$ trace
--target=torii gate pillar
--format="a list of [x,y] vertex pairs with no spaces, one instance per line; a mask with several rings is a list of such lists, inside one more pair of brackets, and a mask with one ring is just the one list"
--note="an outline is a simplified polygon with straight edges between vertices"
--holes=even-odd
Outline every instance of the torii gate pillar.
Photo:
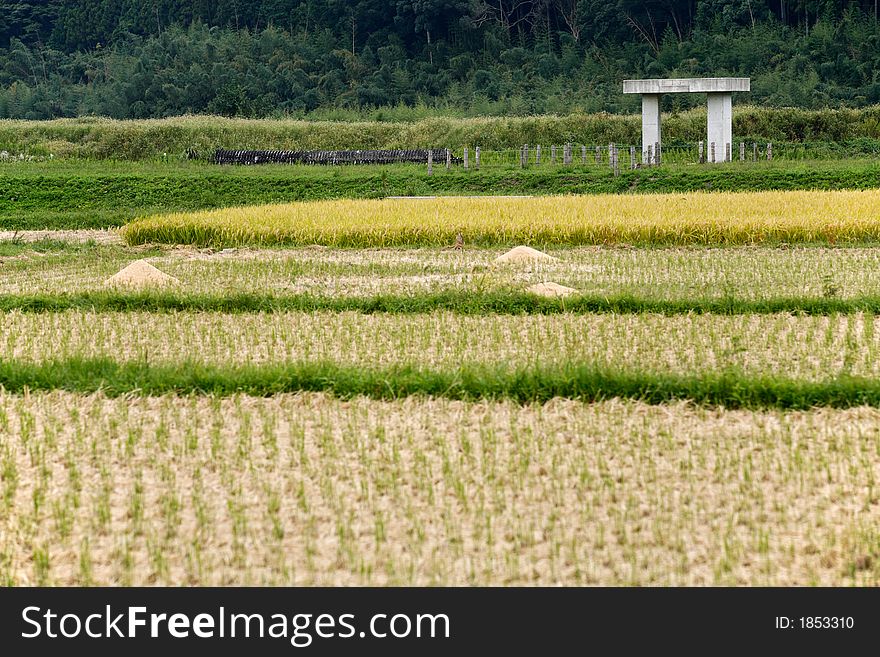
[[750,78],[690,78],[688,79],[661,79],[625,80],[623,84],[623,94],[639,93],[642,97],[642,141],[643,161],[648,162],[648,147],[654,148],[655,144],[661,144],[660,111],[660,95],[664,93],[707,93],[707,145],[715,143],[715,161],[724,161],[733,152],[732,119],[732,92],[750,91]]
[[648,149],[650,146],[652,155],[654,154],[654,149],[658,148],[661,143],[660,95],[653,93],[642,94],[642,139],[643,161],[647,162],[648,154]]

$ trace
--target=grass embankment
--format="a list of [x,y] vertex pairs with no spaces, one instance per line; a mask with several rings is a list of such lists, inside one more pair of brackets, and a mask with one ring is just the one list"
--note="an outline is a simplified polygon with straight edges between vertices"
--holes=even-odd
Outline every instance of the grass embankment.
[[624,170],[618,178],[603,166],[534,169],[502,168],[466,172],[458,168],[448,172],[439,167],[431,177],[423,167],[405,165],[385,167],[220,167],[190,163],[82,162],[46,163],[19,163],[0,166],[0,229],[66,229],[120,226],[139,216],[162,212],[190,211],[245,205],[342,198],[382,198],[388,196],[475,194],[480,195],[528,194],[539,195],[645,192],[750,191],[781,189],[867,189],[880,187],[880,164],[866,160],[838,162],[734,164],[709,167],[674,165],[634,171]]
[[[640,142],[640,116],[599,114],[592,115],[467,118],[431,118],[412,123],[371,121],[351,122],[229,119],[212,115],[124,121],[94,118],[66,119],[47,121],[0,120],[0,150],[46,156],[135,160],[182,154],[190,148],[207,153],[217,148],[246,149],[358,149],[480,146],[485,149],[513,148],[525,144],[562,144],[567,142],[593,144],[635,144]],[[880,134],[880,105],[862,109],[810,110],[737,106],[733,119],[733,130],[739,141],[854,142],[843,149],[852,152],[876,147]],[[705,108],[665,116],[663,126],[666,142],[696,142],[705,138],[706,120]]]
[[162,243],[204,246],[281,245],[318,245],[355,248],[450,245],[460,233],[466,243],[483,246],[523,243],[565,246],[622,244],[643,245],[714,245],[876,242],[880,237],[880,190],[824,192],[815,191],[738,193],[644,194],[490,199],[481,198],[354,200],[260,206],[152,216],[125,225],[121,233],[129,244]]
[[332,311],[341,312],[412,314],[448,311],[463,315],[581,314],[600,313],[625,314],[653,313],[667,315],[700,314],[736,315],[786,313],[809,315],[846,314],[860,312],[880,314],[880,296],[846,298],[786,297],[764,299],[720,298],[695,298],[677,299],[641,298],[630,295],[580,295],[563,298],[545,298],[523,292],[506,291],[500,292],[444,291],[403,295],[385,294],[361,297],[343,296],[320,296],[312,294],[280,295],[251,293],[211,294],[164,292],[125,292],[109,290],[77,293],[0,294],[0,311],[55,312],[70,310],[93,310],[99,312],[182,312],[263,313]]
[[516,368],[465,366],[452,370],[428,370],[410,366],[373,369],[327,362],[276,364],[256,366],[217,366],[199,363],[151,364],[140,362],[116,362],[105,359],[70,359],[37,363],[7,360],[0,362],[0,387],[15,394],[27,390],[61,390],[84,393],[102,392],[110,396],[129,394],[151,395],[196,393],[223,396],[241,393],[260,397],[291,392],[329,392],[344,399],[360,395],[381,399],[398,399],[416,394],[462,400],[489,399],[509,399],[519,403],[542,402],[559,397],[593,402],[616,398],[630,398],[654,404],[687,399],[697,404],[735,408],[807,409],[819,406],[845,408],[864,405],[880,407],[880,379],[847,376],[823,381],[807,381],[761,376],[747,376],[735,371],[679,375],[606,370],[588,365]]

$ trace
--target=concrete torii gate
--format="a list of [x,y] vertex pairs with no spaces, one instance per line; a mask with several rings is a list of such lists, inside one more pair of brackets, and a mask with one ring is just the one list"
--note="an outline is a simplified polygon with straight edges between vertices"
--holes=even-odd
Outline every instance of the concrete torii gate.
[[729,157],[728,144],[732,152],[732,92],[750,91],[750,78],[687,78],[685,79],[659,79],[625,80],[623,84],[623,94],[642,94],[642,139],[643,161],[648,162],[648,149],[661,144],[660,102],[660,93],[707,93],[707,144],[715,143],[715,161],[723,161]]

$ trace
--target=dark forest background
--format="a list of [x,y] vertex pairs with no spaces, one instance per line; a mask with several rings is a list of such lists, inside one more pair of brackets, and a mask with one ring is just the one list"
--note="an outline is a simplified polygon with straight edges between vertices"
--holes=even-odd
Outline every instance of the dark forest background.
[[[773,106],[820,107],[857,107],[880,103],[880,32],[877,0],[409,0],[0,0],[0,117],[37,119],[86,115],[137,118],[203,113],[256,117],[285,115],[330,118],[414,119],[429,115],[525,114],[637,110],[638,99],[620,94],[622,78],[751,75],[753,91],[746,102]],[[667,111],[703,103],[703,98],[666,96]]]

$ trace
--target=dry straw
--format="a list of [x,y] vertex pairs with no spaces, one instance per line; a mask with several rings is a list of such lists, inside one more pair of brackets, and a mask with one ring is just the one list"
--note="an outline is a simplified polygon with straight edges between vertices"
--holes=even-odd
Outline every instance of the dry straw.
[[140,259],[133,262],[109,278],[105,282],[105,287],[130,287],[134,288],[163,287],[179,283],[178,279],[161,271],[145,260]]

